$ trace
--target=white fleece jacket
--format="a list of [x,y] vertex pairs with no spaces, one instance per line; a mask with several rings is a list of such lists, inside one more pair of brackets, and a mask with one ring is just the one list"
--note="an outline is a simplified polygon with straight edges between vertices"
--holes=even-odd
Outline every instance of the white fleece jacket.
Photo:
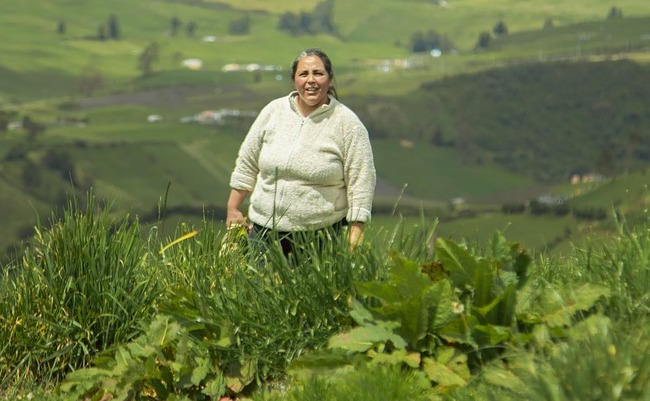
[[248,219],[257,224],[280,231],[297,231],[319,229],[333,224],[345,218],[349,221],[366,222],[370,220],[376,177],[372,151],[367,130],[354,112],[331,96],[329,104],[323,105],[306,117],[301,116],[295,103],[297,92],[292,92],[288,96],[273,100],[262,109],[242,143],[230,181],[230,187],[251,192]]

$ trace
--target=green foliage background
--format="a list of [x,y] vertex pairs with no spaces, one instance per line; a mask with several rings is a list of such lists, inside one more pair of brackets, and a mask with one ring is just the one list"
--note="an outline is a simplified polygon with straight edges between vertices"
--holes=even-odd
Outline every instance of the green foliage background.
[[[441,231],[459,225],[481,227],[485,210],[496,211],[503,202],[526,202],[566,182],[572,174],[601,170],[635,194],[646,184],[619,175],[644,168],[648,155],[648,104],[646,83],[648,71],[648,8],[642,0],[618,1],[624,19],[606,19],[612,4],[603,0],[584,3],[517,1],[407,1],[334,1],[333,16],[338,35],[290,35],[276,28],[282,14],[314,11],[318,1],[202,1],[137,1],[121,7],[119,2],[34,0],[17,4],[0,3],[0,38],[4,38],[0,63],[0,108],[15,120],[28,116],[48,127],[27,150],[24,159],[0,162],[1,206],[9,221],[0,228],[0,244],[6,249],[33,232],[34,222],[72,194],[82,195],[84,188],[71,189],[71,175],[42,168],[43,155],[52,149],[65,149],[74,167],[74,180],[93,186],[97,195],[120,211],[127,210],[150,221],[164,203],[170,215],[180,210],[196,218],[206,212],[219,218],[227,192],[227,179],[238,145],[251,120],[232,121],[223,127],[180,124],[179,119],[206,110],[233,108],[254,112],[270,99],[288,92],[287,67],[290,61],[302,47],[324,47],[335,62],[337,86],[343,101],[357,111],[371,131],[382,191],[377,192],[376,214],[410,214],[423,206],[429,217],[450,215],[453,220],[442,219]],[[450,39],[457,49],[438,58],[408,52],[412,34],[432,29]],[[152,75],[143,78],[137,68],[140,53],[155,41],[161,52]],[[81,96],[78,88],[87,69],[100,73],[104,84],[90,97]],[[120,40],[97,41],[92,38],[114,13],[122,31]],[[478,35],[492,30],[498,20],[507,23],[509,34],[493,38],[490,48],[475,51]],[[0,134],[0,158],[25,141],[25,129]],[[228,63],[274,65],[274,71],[224,73],[221,68]],[[251,16],[249,35],[230,35],[229,23]],[[23,177],[29,161],[38,168],[40,186],[26,187]],[[455,198],[465,199],[473,217],[449,212],[448,204]],[[181,67],[181,59],[202,58],[204,67],[198,72]],[[61,119],[88,119],[86,127],[56,123]],[[183,24],[175,37],[168,34],[173,16]],[[611,198],[594,195],[598,208],[610,208]],[[574,221],[561,222],[579,239],[581,230]],[[195,36],[190,37],[181,28],[192,21],[198,26]],[[165,120],[155,125],[145,122],[148,114],[161,114]],[[65,34],[56,34],[58,22],[65,21]],[[397,61],[408,62],[411,68],[399,68]],[[213,34],[215,43],[200,40]],[[549,18],[554,28],[542,29]],[[643,205],[642,197],[629,204]]]

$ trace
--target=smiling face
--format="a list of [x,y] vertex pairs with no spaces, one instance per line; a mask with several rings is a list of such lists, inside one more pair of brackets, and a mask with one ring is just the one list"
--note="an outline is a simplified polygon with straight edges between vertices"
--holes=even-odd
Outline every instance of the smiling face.
[[294,76],[293,75],[294,86],[298,93],[298,105],[301,111],[304,115],[308,115],[322,105],[329,102],[328,92],[331,84],[331,77],[326,68],[322,59],[316,55],[308,55],[303,57],[298,61]]

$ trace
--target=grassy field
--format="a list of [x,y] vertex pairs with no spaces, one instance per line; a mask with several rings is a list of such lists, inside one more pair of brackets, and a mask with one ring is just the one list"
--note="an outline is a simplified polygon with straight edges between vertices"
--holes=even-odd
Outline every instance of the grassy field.
[[[138,76],[137,56],[149,43],[156,42],[160,45],[160,56],[155,68],[173,82],[174,77],[183,83],[194,78],[191,74],[175,74],[182,71],[180,60],[196,56],[204,61],[204,70],[216,73],[227,63],[256,63],[286,67],[299,48],[318,46],[326,48],[344,74],[362,60],[382,60],[407,57],[409,43],[414,33],[434,29],[454,42],[460,52],[471,58],[471,53],[481,32],[490,32],[499,19],[507,23],[511,34],[530,32],[503,44],[513,48],[507,54],[521,56],[523,51],[541,55],[556,53],[556,47],[571,49],[590,44],[580,39],[580,26],[563,28],[572,24],[605,20],[611,6],[609,1],[592,1],[585,3],[546,2],[541,6],[533,1],[508,2],[453,1],[445,8],[426,1],[409,1],[406,8],[401,1],[386,0],[371,2],[361,0],[338,2],[334,8],[334,20],[341,36],[291,36],[276,30],[279,14],[311,9],[316,2],[302,2],[300,6],[282,2],[231,3],[231,8],[206,8],[182,2],[135,2],[128,7],[129,13],[120,13],[114,4],[93,0],[60,2],[55,5],[45,1],[0,5],[0,34],[3,56],[0,66],[5,78],[0,85],[0,95],[12,101],[74,95],[81,72],[90,65],[106,76],[109,90],[127,90]],[[99,41],[85,39],[94,36],[112,13],[119,18],[121,41]],[[247,35],[239,36],[228,34],[228,23],[241,17],[244,10],[261,9],[266,13],[251,13],[251,32]],[[192,21],[199,27],[194,38],[181,33],[173,37],[169,35],[170,21],[175,16],[185,23]],[[642,1],[629,0],[616,3],[628,17],[648,17],[648,9]],[[558,30],[548,38],[535,34],[547,18],[552,18]],[[446,69],[446,74],[472,70],[468,63],[456,64],[452,62]],[[640,27],[626,18],[621,34],[635,35]],[[57,35],[56,28],[58,21],[66,21],[65,35]],[[215,43],[203,42],[201,38],[210,35],[218,39]],[[358,67],[354,67],[348,79],[357,79]],[[590,43],[596,43],[597,36],[589,34]],[[488,56],[494,62],[500,56]],[[376,80],[371,74],[367,79]]]

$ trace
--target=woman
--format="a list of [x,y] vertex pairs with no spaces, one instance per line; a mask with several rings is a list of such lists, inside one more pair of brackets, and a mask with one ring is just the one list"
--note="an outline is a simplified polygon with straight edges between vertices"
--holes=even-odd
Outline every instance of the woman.
[[[367,130],[357,116],[338,100],[333,83],[334,75],[329,57],[319,49],[307,49],[299,54],[291,65],[291,76],[295,89],[287,96],[273,100],[262,109],[242,143],[230,181],[231,191],[228,201],[226,223],[227,227],[245,225],[254,233],[272,231],[283,233],[307,232],[349,224],[348,241],[354,247],[362,241],[365,222],[370,220],[376,178],[372,151]],[[242,203],[251,195],[247,221],[241,210]]]

